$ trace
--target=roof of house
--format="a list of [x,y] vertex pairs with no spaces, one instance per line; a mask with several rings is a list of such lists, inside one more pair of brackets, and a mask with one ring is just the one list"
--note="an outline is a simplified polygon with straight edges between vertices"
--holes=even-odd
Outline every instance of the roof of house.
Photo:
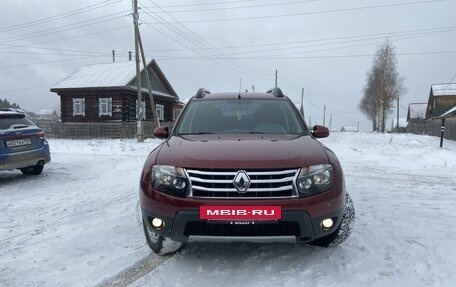
[[[126,62],[119,62],[104,64],[98,64],[82,66],[81,68],[54,85],[50,90],[53,91],[64,89],[98,88],[128,87],[137,90],[133,83],[136,78],[136,63],[133,61],[128,61]],[[149,66],[153,65],[155,73],[160,75],[166,87],[167,85],[171,94],[158,91],[154,89],[152,90],[154,94],[171,97],[177,97],[177,95],[169,82],[164,75],[160,68],[154,60],[152,60],[146,65]],[[140,73],[144,74],[144,69],[142,69]],[[141,88],[146,92],[147,92],[147,89]]]
[[78,70],[65,78],[52,87],[52,89],[84,88],[99,87],[115,87],[126,86],[136,75],[136,69],[135,62],[131,61],[127,62],[120,62],[105,64],[99,64],[83,66]]
[[426,114],[427,108],[427,103],[411,103],[410,105],[409,103],[408,115],[408,119],[424,119]]
[[435,84],[431,86],[432,94],[435,96],[456,96],[456,83],[445,83],[443,84]]
[[453,107],[445,112],[441,115],[438,117],[441,118],[451,116],[451,115],[456,114],[456,106]]

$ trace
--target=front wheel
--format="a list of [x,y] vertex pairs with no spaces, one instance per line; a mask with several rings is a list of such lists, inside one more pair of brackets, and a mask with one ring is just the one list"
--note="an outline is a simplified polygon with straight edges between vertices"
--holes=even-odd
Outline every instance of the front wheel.
[[156,233],[148,227],[143,218],[143,227],[147,243],[151,250],[155,253],[159,255],[164,255],[177,252],[184,247],[184,244],[180,242],[174,241],[169,238],[164,237]]
[[324,237],[316,239],[309,244],[324,247],[334,247],[340,244],[346,240],[350,235],[354,226],[355,220],[355,211],[353,202],[349,194],[346,194],[346,201],[345,205],[342,219],[341,223],[337,229],[332,233]]

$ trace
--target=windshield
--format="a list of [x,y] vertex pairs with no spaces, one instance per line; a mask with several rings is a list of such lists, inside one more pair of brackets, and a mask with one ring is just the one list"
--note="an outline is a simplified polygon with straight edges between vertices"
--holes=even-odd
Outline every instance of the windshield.
[[206,100],[198,100],[192,101],[186,109],[179,122],[176,128],[177,135],[194,134],[247,134],[251,133],[266,134],[307,134],[306,130],[303,123],[296,110],[289,101],[273,99],[210,99]]

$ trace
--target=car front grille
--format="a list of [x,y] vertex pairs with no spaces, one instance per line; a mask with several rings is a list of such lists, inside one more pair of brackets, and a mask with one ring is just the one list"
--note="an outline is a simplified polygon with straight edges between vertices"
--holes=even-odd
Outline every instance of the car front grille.
[[[203,170],[187,169],[186,171],[190,179],[192,188],[189,197],[218,198],[229,198],[233,199],[240,198],[272,198],[297,197],[293,184],[298,173],[299,169],[251,170],[227,170],[223,169],[217,170]],[[234,184],[235,178],[239,172],[245,173],[251,182],[246,191],[239,191]]]
[[293,235],[299,237],[301,233],[298,223],[294,222],[281,221],[274,223],[260,223],[243,225],[220,223],[214,223],[198,221],[187,222],[184,233],[187,236],[193,235],[210,236],[286,236]]

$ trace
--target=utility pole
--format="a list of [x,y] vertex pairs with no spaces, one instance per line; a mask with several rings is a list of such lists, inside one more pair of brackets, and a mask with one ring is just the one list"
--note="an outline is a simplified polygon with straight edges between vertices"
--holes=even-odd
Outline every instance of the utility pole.
[[324,105],[324,109],[323,120],[323,126],[325,126],[325,119],[326,109],[326,105]]
[[331,132],[332,120],[332,115],[331,113],[329,122],[328,127]]
[[276,68],[275,73],[275,87],[277,87],[277,81],[278,75],[278,71]]
[[305,119],[303,104],[304,92],[304,88],[302,88],[301,99],[300,112],[303,118]]
[[112,57],[114,63],[115,61],[115,50],[112,50]]
[[143,115],[142,104],[141,78],[140,70],[139,49],[139,30],[138,25],[139,19],[138,8],[138,4],[137,0],[133,0],[133,18],[135,38],[135,50],[136,72],[136,77],[137,99],[138,110],[137,127],[137,138],[138,142],[143,142],[144,138],[142,122]]
[[396,132],[399,133],[399,97],[397,97],[397,119]]
[[308,124],[310,128],[311,124],[311,116],[309,116],[309,124]]
[[146,82],[147,82],[149,96],[151,107],[153,121],[155,122],[156,126],[156,127],[160,127],[160,123],[157,112],[156,111],[156,107],[152,92],[152,88],[149,76],[149,72],[148,70],[143,47],[140,33],[138,28],[138,34],[139,46],[141,51],[141,55],[144,69],[145,69]]

